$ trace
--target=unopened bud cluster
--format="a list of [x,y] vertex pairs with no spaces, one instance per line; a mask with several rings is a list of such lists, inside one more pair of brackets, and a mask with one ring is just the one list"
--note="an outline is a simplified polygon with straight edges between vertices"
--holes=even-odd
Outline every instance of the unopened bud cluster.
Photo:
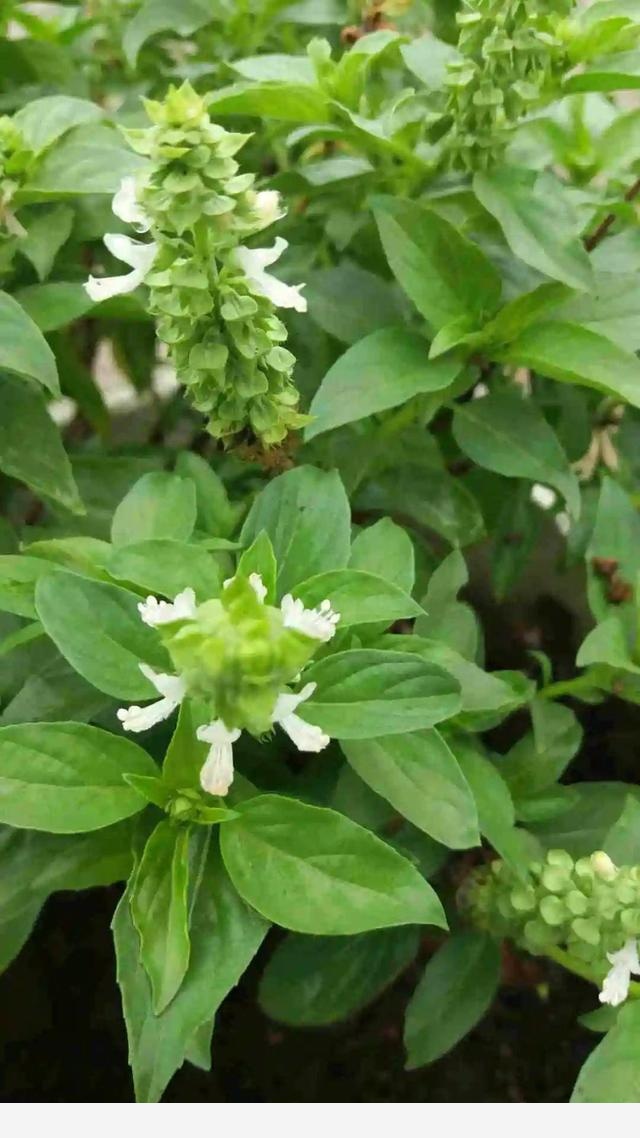
[[163,103],[147,101],[146,110],[154,125],[147,129],[127,132],[132,147],[152,161],[152,171],[140,195],[141,207],[151,221],[150,233],[158,244],[158,253],[147,282],[150,287],[150,309],[157,318],[157,334],[168,346],[179,377],[188,390],[195,408],[209,416],[209,429],[214,436],[227,439],[247,429],[267,444],[277,443],[303,420],[297,413],[298,395],[291,378],[295,357],[282,346],[288,333],[276,315],[273,302],[252,287],[241,258],[232,255],[236,246],[279,216],[276,194],[257,195],[253,189],[254,174],[241,172],[234,156],[249,138],[212,123],[202,98],[186,85],[170,90]]
[[498,937],[508,937],[532,953],[542,954],[553,946],[563,947],[572,956],[599,967],[607,968],[607,954],[616,953],[629,939],[640,936],[640,867],[616,867],[606,853],[599,851],[588,857],[575,860],[565,850],[549,850],[543,862],[530,863],[527,882],[520,879],[507,863],[497,860],[476,873],[465,888],[462,901],[474,923]]
[[120,234],[106,234],[104,243],[113,255],[129,264],[134,271],[122,277],[90,279],[85,287],[95,301],[130,291],[143,283],[150,287],[148,307],[157,320],[157,330],[196,409],[208,416],[207,428],[214,437],[229,441],[241,435],[272,446],[308,420],[297,411],[299,396],[291,377],[296,358],[283,346],[288,332],[274,311],[279,307],[307,311],[299,286],[289,286],[266,271],[288,245],[278,237],[271,248],[250,248],[241,243],[283,216],[277,192],[253,190],[254,174],[241,172],[234,156],[250,136],[231,132],[211,121],[203,98],[186,82],[179,88],[170,88],[163,102],[144,101],[153,126],[125,131],[131,147],[149,161],[147,171],[135,178],[125,178],[112,203],[115,214],[152,239],[142,243]]
[[535,109],[568,65],[562,39],[557,33],[560,20],[571,8],[569,0],[464,0],[456,18],[459,28],[458,50],[463,58],[449,63],[447,81],[449,92],[446,114],[452,121],[445,148],[446,162],[451,169],[476,171],[488,168],[500,157],[508,141],[510,130],[525,115]]

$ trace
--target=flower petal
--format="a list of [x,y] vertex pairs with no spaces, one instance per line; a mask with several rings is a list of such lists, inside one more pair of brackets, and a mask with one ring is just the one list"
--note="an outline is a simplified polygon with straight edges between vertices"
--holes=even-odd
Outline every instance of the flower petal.
[[278,720],[279,724],[300,752],[318,752],[324,749],[331,741],[330,737],[317,726],[308,723],[296,714],[292,713]]
[[119,187],[112,200],[112,210],[115,215],[127,223],[132,225],[141,233],[149,230],[151,223],[137,199],[137,183],[135,177],[127,176],[122,179]]
[[291,594],[286,594],[281,600],[281,611],[283,619],[283,627],[295,630],[311,638],[326,642],[334,636],[340,617],[331,607],[329,600],[324,600],[314,609],[306,609],[302,601],[294,598]]
[[106,233],[103,239],[105,245],[114,257],[135,269],[139,269],[146,274],[154,260],[157,253],[157,244],[153,242],[144,242],[138,241],[124,234]]
[[241,733],[239,729],[228,729],[222,720],[217,720],[209,724],[199,727],[196,732],[197,739],[211,744],[206,760],[201,769],[200,776],[200,784],[207,793],[220,796],[226,795],[232,783],[234,775],[233,754],[233,744],[239,737]]
[[128,708],[119,708],[116,713],[124,730],[136,733],[145,731],[169,717],[178,705],[178,701],[167,698],[163,698],[143,707],[133,705]]
[[138,608],[142,621],[150,626],[155,627],[180,620],[190,620],[195,618],[197,608],[194,589],[187,588],[175,596],[174,602],[160,601],[154,596],[148,596],[145,601],[138,604]]

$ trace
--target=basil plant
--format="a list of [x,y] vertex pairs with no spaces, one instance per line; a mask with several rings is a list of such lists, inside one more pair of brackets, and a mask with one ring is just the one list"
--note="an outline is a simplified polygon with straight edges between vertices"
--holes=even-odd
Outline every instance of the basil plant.
[[112,886],[114,956],[136,1101],[157,1103],[184,1062],[209,1070],[217,1011],[251,965],[262,1013],[279,1024],[312,1028],[353,1020],[397,980],[408,1070],[423,1067],[451,1051],[531,968],[540,1001],[554,999],[579,977],[586,1061],[575,1073],[571,1102],[640,1102],[640,792],[635,762],[616,762],[614,718],[636,725],[640,695],[640,6],[632,0],[265,0],[81,2],[37,6],[6,0],[0,11],[0,970],[18,956],[52,893]]

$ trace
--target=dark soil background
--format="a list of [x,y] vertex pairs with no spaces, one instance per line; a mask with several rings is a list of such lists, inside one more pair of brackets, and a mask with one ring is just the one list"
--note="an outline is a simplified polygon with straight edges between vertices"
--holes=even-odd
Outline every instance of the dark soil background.
[[[404,1011],[429,950],[373,1006],[345,1024],[325,1029],[290,1029],[269,1021],[257,1007],[256,986],[265,962],[275,943],[272,933],[238,988],[227,998],[217,1018],[211,1074],[186,1064],[169,1085],[165,1102],[568,1102],[579,1068],[600,1038],[576,1023],[577,1016],[597,1006],[594,988],[545,962],[506,952],[504,982],[494,1007],[470,1035],[449,1054],[427,1068],[405,1072],[402,1036]],[[48,901],[29,944],[0,980],[0,1102],[128,1102],[133,1097],[109,925],[121,888],[113,887],[77,895],[60,894]],[[551,599],[519,611],[497,613],[479,603],[487,633],[488,667],[533,667],[526,648],[542,647],[554,658],[556,679],[572,675],[577,633],[565,608]],[[640,723],[640,709],[612,699],[596,707],[575,705],[585,728],[585,745],[569,771],[570,781],[607,778],[638,782],[637,745]],[[500,749],[507,748],[526,723],[516,717],[491,740]]]
[[[453,1052],[427,1068],[411,1072],[403,1071],[402,1023],[404,1007],[419,977],[419,966],[413,967],[373,1006],[348,1023],[327,1029],[288,1029],[269,1021],[256,1006],[255,987],[272,940],[222,1007],[214,1034],[213,1067],[209,1075],[186,1064],[170,1084],[165,1102],[566,1102],[580,1067],[598,1037],[575,1024],[576,1014],[594,1007],[594,989],[555,970],[541,971],[536,964],[511,962],[512,983],[504,987],[494,1009]],[[7,1102],[125,1102],[133,1100],[108,922],[119,892],[115,887],[79,895],[59,895],[47,904],[31,942],[0,980],[0,1100]]]

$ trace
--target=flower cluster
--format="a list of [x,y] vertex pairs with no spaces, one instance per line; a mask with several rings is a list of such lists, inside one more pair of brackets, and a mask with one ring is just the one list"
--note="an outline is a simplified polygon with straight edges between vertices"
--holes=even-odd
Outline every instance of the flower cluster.
[[597,981],[604,975],[600,996],[601,1002],[618,1005],[627,997],[632,973],[640,975],[637,939],[640,935],[640,867],[617,867],[603,850],[575,861],[565,850],[549,850],[544,861],[530,864],[527,882],[523,882],[506,862],[497,860],[475,873],[464,887],[461,902],[475,924],[499,937],[509,937],[533,953],[542,954],[560,946],[572,957],[592,967]]
[[158,673],[141,662],[140,669],[162,698],[145,707],[133,706],[117,711],[124,731],[141,732],[169,717],[185,697],[197,700],[211,718],[197,729],[197,738],[211,746],[199,778],[204,791],[217,795],[226,795],[233,780],[233,746],[244,728],[257,737],[279,724],[300,751],[317,752],[326,747],[330,740],[326,734],[297,714],[298,707],[312,696],[316,684],[309,682],[296,692],[288,685],[300,683],[300,673],[320,645],[332,639],[339,619],[327,599],[314,609],[306,609],[301,600],[285,595],[278,609],[266,602],[267,591],[259,574],[253,573],[247,578],[239,574],[225,582],[220,598],[197,605],[193,589],[185,589],[170,603],[151,596],[139,604],[141,619],[159,633],[174,665],[175,674]]
[[445,113],[452,125],[445,147],[447,165],[452,169],[475,170],[488,168],[502,154],[512,127],[541,102],[553,79],[567,67],[566,53],[557,29],[560,19],[572,6],[565,0],[543,4],[536,0],[464,0],[456,18],[460,29],[458,48],[462,58],[449,62],[447,82],[449,94]]
[[277,192],[253,190],[254,174],[240,172],[235,156],[249,136],[230,132],[211,121],[203,99],[186,82],[179,89],[171,88],[163,102],[145,101],[152,127],[126,131],[131,146],[149,161],[143,176],[125,178],[112,203],[115,215],[152,239],[139,242],[127,236],[107,234],[104,242],[111,253],[132,268],[127,275],[98,279],[90,277],[85,288],[95,301],[133,290],[144,281],[149,287],[149,309],[156,318],[158,336],[168,347],[173,364],[196,409],[209,416],[207,429],[216,437],[229,441],[243,432],[272,446],[307,419],[297,411],[299,397],[291,377],[296,358],[284,346],[287,330],[275,313],[276,307],[307,311],[301,285],[290,287],[267,272],[288,246],[280,237],[269,248],[251,248],[242,243],[283,216]]

